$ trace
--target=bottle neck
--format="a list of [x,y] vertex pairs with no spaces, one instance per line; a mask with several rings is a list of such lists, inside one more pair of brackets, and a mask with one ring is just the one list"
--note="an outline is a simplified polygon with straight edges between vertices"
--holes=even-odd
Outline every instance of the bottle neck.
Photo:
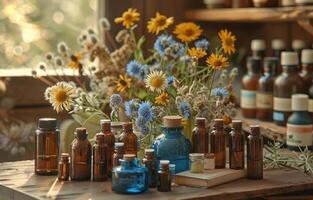
[[181,135],[182,127],[177,127],[173,128],[163,127],[163,131],[166,137],[175,137]]
[[292,74],[292,73],[296,73],[298,68],[297,66],[293,65],[288,66],[284,65],[286,66],[282,66],[283,70],[283,73]]
[[313,64],[302,64],[302,72],[311,73],[313,73]]

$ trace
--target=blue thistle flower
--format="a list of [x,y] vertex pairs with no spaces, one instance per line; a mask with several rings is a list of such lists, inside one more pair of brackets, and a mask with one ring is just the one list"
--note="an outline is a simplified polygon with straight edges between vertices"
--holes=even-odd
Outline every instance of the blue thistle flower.
[[183,56],[185,53],[185,48],[183,44],[176,42],[174,42],[171,46],[172,50],[171,55],[173,58],[177,58]]
[[138,79],[143,80],[143,76],[145,76],[144,67],[146,66],[141,65],[138,61],[134,60],[133,60],[129,62],[126,67],[127,68],[126,70],[129,76],[134,77]]
[[125,113],[127,117],[131,117],[134,116],[134,115],[138,108],[137,101],[135,99],[131,99],[133,100],[127,101],[124,103],[125,109]]
[[138,116],[140,116],[144,117],[147,122],[148,122],[152,120],[154,116],[153,115],[151,104],[149,102],[145,102],[139,105],[138,113]]
[[211,93],[211,97],[212,96],[227,97],[229,94],[229,93],[226,89],[222,87],[220,87],[212,89]]
[[150,131],[150,128],[147,126],[142,126],[144,127],[140,127],[140,130],[143,135],[147,135]]
[[110,98],[110,107],[112,108],[118,106],[120,106],[122,104],[123,100],[121,96],[119,95],[121,94],[113,94]]
[[206,39],[202,39],[195,42],[195,44],[196,48],[200,48],[206,50],[208,49],[209,45],[209,41]]
[[174,80],[175,80],[173,76],[169,76],[168,78],[167,76],[167,84],[169,85],[173,84]]
[[156,40],[154,44],[154,49],[162,56],[164,56],[165,50],[165,49],[169,47],[175,42],[172,36],[168,36],[168,35],[163,34],[159,36]]
[[189,119],[189,118],[191,114],[191,107],[189,103],[185,101],[184,101],[180,102],[180,103],[178,107],[178,111],[179,109],[180,114],[184,116],[184,118]]
[[147,123],[146,119],[142,116],[138,116],[136,119],[135,124],[136,122],[136,126],[140,128],[147,125]]

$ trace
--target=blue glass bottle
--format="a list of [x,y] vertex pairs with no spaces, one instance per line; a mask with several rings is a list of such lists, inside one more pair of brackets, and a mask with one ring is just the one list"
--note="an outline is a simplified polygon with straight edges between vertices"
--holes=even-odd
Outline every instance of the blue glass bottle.
[[144,167],[139,165],[139,161],[140,160],[136,159],[135,155],[129,154],[124,154],[123,159],[119,160],[121,161],[121,165],[114,168],[112,174],[112,190],[118,193],[134,194],[139,193],[145,192],[148,188],[148,186],[147,169]]
[[181,122],[182,118],[179,116],[165,116],[163,119],[163,134],[156,138],[152,145],[155,151],[156,158],[158,161],[163,160],[169,160],[171,164],[175,164],[176,167],[174,172],[178,173],[189,169],[189,155],[191,148],[191,144],[189,140],[181,133],[183,128]]

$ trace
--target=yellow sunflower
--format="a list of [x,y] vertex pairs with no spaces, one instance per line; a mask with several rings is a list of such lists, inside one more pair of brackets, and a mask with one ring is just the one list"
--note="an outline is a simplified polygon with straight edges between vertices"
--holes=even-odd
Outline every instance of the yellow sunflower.
[[194,23],[190,22],[185,22],[187,23],[181,23],[177,25],[176,25],[175,29],[173,33],[176,34],[177,38],[184,42],[190,42],[194,40],[198,39],[201,34],[203,30],[199,26]]
[[167,93],[164,92],[159,95],[160,96],[155,97],[155,103],[159,105],[163,105],[163,106],[167,105],[169,101],[169,97]]
[[125,89],[130,88],[131,84],[131,79],[126,76],[128,75],[120,75],[119,78],[119,80],[114,81],[117,85],[116,89],[117,89],[118,92],[124,92]]
[[191,56],[193,58],[198,59],[202,58],[207,55],[207,54],[204,49],[192,47],[193,48],[188,49],[188,53],[190,57]]
[[68,67],[75,70],[80,68],[81,67],[81,63],[80,62],[83,58],[83,53],[81,52],[76,53],[75,55],[71,55],[70,58],[72,60],[68,63]]
[[229,66],[229,62],[228,59],[221,54],[220,55],[212,53],[207,59],[206,62],[208,65],[210,67],[216,70],[218,70],[222,68],[227,67]]
[[221,30],[218,34],[220,39],[222,43],[223,51],[227,54],[231,54],[235,52],[235,43],[236,39],[235,35],[231,35],[233,34],[229,31],[225,29],[226,30]]
[[155,34],[157,35],[162,31],[169,27],[174,22],[174,18],[172,17],[167,18],[166,16],[162,15],[158,12],[157,11],[155,18],[151,18],[148,22],[147,28],[149,33]]
[[136,9],[130,8],[128,10],[123,13],[121,17],[115,18],[115,23],[117,24],[122,23],[123,25],[124,26],[128,29],[132,27],[135,23],[135,22],[140,20],[140,15],[137,11]]
[[161,71],[154,71],[150,73],[145,80],[146,87],[150,89],[153,93],[155,91],[160,93],[166,88],[167,84],[166,78],[165,74]]

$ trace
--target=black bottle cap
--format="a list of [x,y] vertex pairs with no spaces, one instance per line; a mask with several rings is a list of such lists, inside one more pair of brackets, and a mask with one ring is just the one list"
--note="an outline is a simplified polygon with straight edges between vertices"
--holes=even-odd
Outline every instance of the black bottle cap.
[[76,128],[76,132],[75,130],[76,134],[76,137],[79,139],[86,139],[87,137],[87,132],[86,128],[80,127],[81,128]]
[[57,120],[54,118],[40,118],[38,122],[38,126],[40,129],[51,130],[55,130],[57,127]]
[[258,125],[250,125],[250,130],[252,135],[256,136],[260,135],[260,126]]

